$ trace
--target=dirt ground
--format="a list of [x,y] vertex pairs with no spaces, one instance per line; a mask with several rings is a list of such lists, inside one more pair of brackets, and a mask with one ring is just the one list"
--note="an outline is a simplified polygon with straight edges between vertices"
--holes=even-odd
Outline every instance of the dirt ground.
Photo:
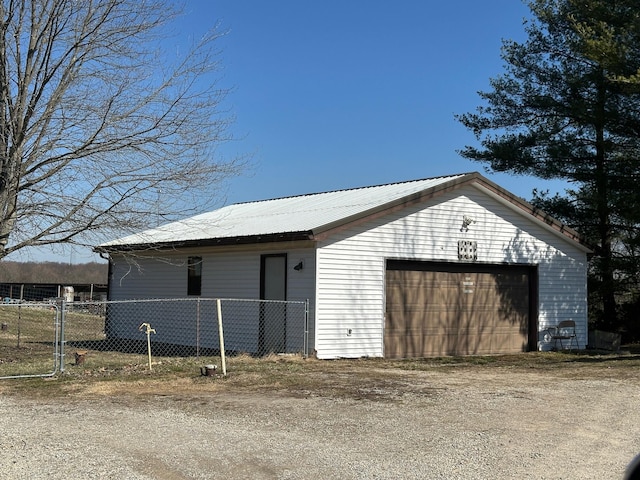
[[16,392],[9,383],[0,383],[0,479],[44,478],[185,479],[303,479],[314,478],[359,479],[513,479],[622,479],[626,465],[640,452],[640,372],[636,363],[610,358],[587,358],[569,364],[537,365],[438,365],[420,369],[392,368],[357,362],[330,363],[327,368],[298,371],[297,375],[309,375],[309,381],[288,381],[284,375],[268,386],[251,386],[250,378],[188,378],[162,382],[145,381],[131,382],[116,381],[89,383],[61,388],[61,394],[43,395],[23,389]]

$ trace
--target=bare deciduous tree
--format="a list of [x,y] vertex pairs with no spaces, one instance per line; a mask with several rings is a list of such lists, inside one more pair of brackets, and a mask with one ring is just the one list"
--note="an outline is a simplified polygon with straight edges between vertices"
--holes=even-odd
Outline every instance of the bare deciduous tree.
[[100,239],[143,228],[203,208],[214,196],[216,185],[243,166],[241,160],[220,161],[214,156],[217,145],[228,139],[229,116],[220,106],[228,91],[219,87],[213,77],[218,71],[218,54],[214,47],[220,33],[215,26],[208,35],[192,43],[187,51],[177,46],[171,54],[161,48],[171,22],[179,14],[172,1],[154,0],[0,0],[0,258],[25,247],[64,243],[86,246]]

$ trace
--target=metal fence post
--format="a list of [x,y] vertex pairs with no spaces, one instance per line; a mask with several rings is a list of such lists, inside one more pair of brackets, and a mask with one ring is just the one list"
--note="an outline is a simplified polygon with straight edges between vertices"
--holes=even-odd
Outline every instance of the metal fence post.
[[54,327],[54,373],[58,373],[60,366],[60,324],[61,320],[59,307],[57,303],[53,303],[54,314],[55,318]]
[[218,321],[219,337],[219,344],[221,360],[222,372],[223,375],[226,376],[226,355],[224,343],[224,339],[223,324],[221,303],[221,299],[217,298],[216,301]]
[[200,320],[201,316],[200,311],[200,298],[197,298],[196,305],[196,358],[200,358]]
[[305,305],[304,310],[304,327],[303,350],[303,358],[308,358],[308,336],[309,332],[308,328],[309,328],[308,324],[309,318],[309,299],[306,299],[304,305]]
[[60,372],[64,374],[65,364],[65,345],[66,341],[65,336],[66,307],[66,299],[62,298],[60,310],[60,345],[59,349],[60,355]]

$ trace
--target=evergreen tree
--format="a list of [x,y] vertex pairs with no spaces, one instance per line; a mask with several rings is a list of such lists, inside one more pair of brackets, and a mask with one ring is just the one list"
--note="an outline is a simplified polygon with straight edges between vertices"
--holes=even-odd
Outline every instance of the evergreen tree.
[[636,278],[639,243],[640,116],[640,12],[636,0],[534,0],[528,3],[533,16],[526,28],[528,36],[526,42],[504,41],[502,51],[506,72],[490,81],[491,91],[479,93],[485,104],[474,112],[457,116],[460,122],[474,132],[481,147],[467,146],[460,153],[466,158],[487,163],[491,170],[537,176],[544,179],[564,179],[574,186],[563,196],[549,197],[539,191],[533,201],[578,230],[594,247],[590,281],[596,303],[591,305],[592,312],[598,312],[597,327],[612,328],[618,326],[616,301]]

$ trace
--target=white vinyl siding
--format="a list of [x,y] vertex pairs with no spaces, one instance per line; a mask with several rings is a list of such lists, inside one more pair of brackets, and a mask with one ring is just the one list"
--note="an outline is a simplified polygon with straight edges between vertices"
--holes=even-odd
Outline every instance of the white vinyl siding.
[[[249,252],[239,252],[203,253],[193,250],[188,253],[166,257],[161,260],[151,257],[137,257],[131,266],[121,257],[113,256],[112,280],[110,284],[111,298],[115,300],[158,298],[182,298],[187,296],[187,258],[195,255],[202,257],[202,291],[200,296],[204,298],[225,298],[258,299],[260,295],[260,259],[262,253],[273,253],[273,251],[260,250]],[[313,285],[315,277],[315,258],[313,249],[298,249],[296,250],[282,250],[288,257],[287,274],[287,300],[304,300],[313,298]],[[298,272],[292,269],[301,259],[305,267]]]
[[128,262],[120,256],[112,256],[112,275],[109,285],[110,300],[123,300],[157,298],[182,298],[187,296],[187,255],[179,257],[161,259],[138,257]]
[[[539,287],[539,331],[566,318],[577,320],[580,346],[584,346],[587,334],[586,276],[587,260],[584,251],[532,221],[526,214],[515,211],[475,188],[467,186],[433,199],[429,203],[404,210],[342,232],[319,246],[317,256],[316,320],[318,327],[315,338],[318,358],[383,356],[385,262],[387,258],[413,260],[458,262],[458,240],[477,241],[478,262],[538,265]],[[463,215],[475,219],[466,232],[461,231]]]
[[214,298],[225,298],[258,299],[260,294],[260,253],[228,253],[221,254],[203,254],[204,261],[203,270],[203,296]]

